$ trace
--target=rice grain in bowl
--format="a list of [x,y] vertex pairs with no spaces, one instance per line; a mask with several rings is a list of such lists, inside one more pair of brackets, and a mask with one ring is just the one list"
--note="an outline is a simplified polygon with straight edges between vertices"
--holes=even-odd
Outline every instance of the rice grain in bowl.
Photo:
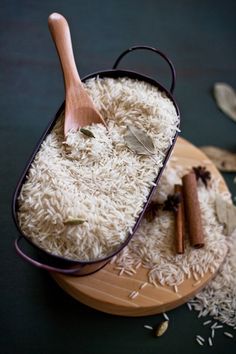
[[[20,232],[33,244],[52,257],[62,259],[70,264],[67,273],[86,274],[101,267],[128,242],[137,227],[146,204],[159,178],[178,131],[179,121],[178,109],[170,95],[163,89],[143,80],[143,76],[136,74],[129,74],[116,70],[117,78],[107,72],[103,75],[94,75],[86,81],[85,86],[106,121],[108,129],[98,123],[88,127],[91,137],[83,132],[70,132],[65,141],[63,134],[63,112],[60,114],[42,139],[36,152],[33,156],[20,182],[15,195],[15,219]],[[126,136],[130,128],[144,132],[154,143],[154,154],[140,155],[128,147]],[[56,270],[64,273],[64,269],[54,268]],[[91,265],[88,271],[85,265]]]

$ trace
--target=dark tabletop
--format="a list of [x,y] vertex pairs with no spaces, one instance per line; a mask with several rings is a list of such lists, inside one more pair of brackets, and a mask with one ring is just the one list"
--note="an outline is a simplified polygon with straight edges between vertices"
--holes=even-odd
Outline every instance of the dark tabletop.
[[[159,339],[153,337],[143,326],[147,324],[155,325],[159,320],[159,315],[137,318],[119,317],[101,313],[74,300],[60,289],[46,272],[36,269],[22,261],[16,254],[13,243],[17,235],[11,216],[11,197],[18,178],[39,137],[63,100],[64,90],[60,65],[47,26],[47,17],[53,10],[66,15],[71,27],[75,55],[81,76],[99,70],[111,68],[118,55],[132,45],[143,44],[157,47],[169,55],[175,65],[177,73],[177,82],[175,97],[180,107],[182,120],[182,136],[196,145],[214,145],[235,150],[236,124],[217,109],[211,94],[213,84],[218,81],[224,81],[236,87],[236,0],[213,1],[185,0],[174,1],[158,0],[86,0],[24,1],[0,0],[0,54],[1,118],[0,122],[1,180],[0,196],[1,244],[0,352],[4,354],[79,353],[127,353],[131,354],[166,353],[234,353],[235,341],[220,334],[216,337],[212,348],[205,346],[201,348],[195,341],[195,334],[209,334],[195,312],[190,312],[186,305],[169,312],[170,326],[168,333]],[[122,61],[121,67],[147,74],[169,87],[170,76],[168,67],[153,53],[135,52]],[[233,174],[224,174],[232,195],[236,195],[236,186],[233,182]]]

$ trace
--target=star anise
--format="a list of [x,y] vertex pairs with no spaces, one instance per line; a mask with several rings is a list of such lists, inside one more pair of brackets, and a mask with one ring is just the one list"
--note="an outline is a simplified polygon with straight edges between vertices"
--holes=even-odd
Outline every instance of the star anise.
[[193,171],[195,174],[197,181],[200,179],[202,181],[206,188],[207,188],[208,184],[208,180],[209,182],[211,179],[211,173],[206,169],[207,168],[203,166],[199,166],[197,167],[193,167]]
[[179,205],[179,204],[181,201],[181,195],[180,193],[176,193],[172,195],[168,195],[168,196],[165,202],[164,201],[163,210],[169,211],[172,211],[177,212]]
[[148,205],[148,206],[145,212],[145,213],[144,217],[146,218],[148,222],[152,222],[154,220],[157,215],[159,209],[160,210],[162,206],[162,205],[157,202],[153,201]]

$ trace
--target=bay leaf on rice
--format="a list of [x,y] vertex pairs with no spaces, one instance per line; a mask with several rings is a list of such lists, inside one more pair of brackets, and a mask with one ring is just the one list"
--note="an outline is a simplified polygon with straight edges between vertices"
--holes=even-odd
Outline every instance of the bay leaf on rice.
[[130,125],[128,125],[127,128],[127,132],[124,136],[124,139],[126,144],[129,149],[139,155],[145,155],[150,156],[154,154],[155,150],[155,148],[152,140],[150,136],[148,136],[146,132]]
[[204,146],[200,148],[208,157],[209,157],[219,170],[227,172],[236,172],[236,153],[233,153],[227,150],[212,146]]
[[216,102],[219,108],[234,121],[236,122],[236,94],[234,89],[229,85],[225,83],[216,83],[214,86],[214,91],[213,91]]
[[233,234],[236,229],[236,206],[223,199],[220,195],[216,195],[215,203],[215,207],[217,218],[220,223],[224,225],[225,233],[229,236]]

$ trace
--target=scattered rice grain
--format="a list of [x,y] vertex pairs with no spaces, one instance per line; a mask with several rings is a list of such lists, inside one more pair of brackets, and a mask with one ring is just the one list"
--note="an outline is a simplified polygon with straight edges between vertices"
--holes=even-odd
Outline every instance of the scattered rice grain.
[[141,289],[145,288],[148,284],[147,282],[143,282],[145,283],[141,284],[139,288]]
[[205,344],[198,338],[196,338],[196,342],[197,341],[199,345],[203,346]]
[[168,316],[164,311],[163,316],[167,321],[169,321],[169,317]]
[[201,280],[196,281],[198,282],[193,283],[192,287],[193,286],[194,287],[198,286],[201,282]]
[[205,342],[205,340],[202,336],[198,335],[196,335],[197,338],[202,341]]
[[138,262],[136,266],[135,264],[135,268],[136,270],[140,268],[142,264],[142,262],[139,262],[139,264]]
[[144,325],[144,328],[151,330],[153,330],[153,327],[149,325]]
[[219,322],[215,322],[211,327],[211,329],[215,329],[217,327],[218,323]]
[[209,336],[208,341],[209,345],[212,346],[213,344],[211,336],[210,338]]
[[224,335],[230,338],[233,338],[234,337],[233,334],[232,334],[228,332],[224,332]]
[[132,298],[132,297],[136,292],[137,291],[132,291],[131,293],[130,291],[129,297]]
[[187,305],[190,311],[192,311],[192,307],[190,303],[187,303]]
[[120,276],[123,274],[125,269],[123,268],[122,268],[119,273],[119,277]]
[[132,299],[136,298],[139,294],[139,292],[138,291],[134,291],[128,296]]
[[137,272],[130,270],[126,270],[125,268],[124,273],[128,275],[132,276]]

